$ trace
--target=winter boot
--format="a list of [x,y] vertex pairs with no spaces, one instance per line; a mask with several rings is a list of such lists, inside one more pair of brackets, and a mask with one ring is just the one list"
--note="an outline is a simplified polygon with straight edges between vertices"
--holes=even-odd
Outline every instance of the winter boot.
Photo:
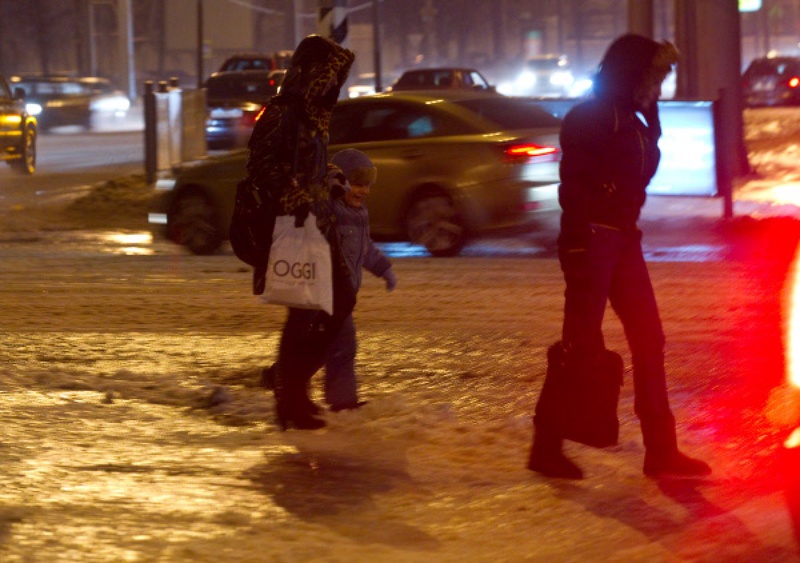
[[275,381],[276,363],[262,369],[260,379],[261,385],[265,388],[270,390],[274,389]]
[[670,417],[662,420],[641,420],[641,425],[644,443],[646,449],[643,469],[645,476],[654,477],[670,476],[677,477],[704,477],[710,475],[712,471],[708,464],[700,460],[691,458],[678,450],[674,418]]
[[276,416],[278,423],[284,431],[293,428],[303,430],[312,430],[321,428],[325,426],[325,421],[315,416],[314,409],[319,413],[319,408],[308,398],[307,389],[307,382],[300,378],[293,379],[286,376],[285,371],[279,366],[275,371],[275,377],[274,388]]
[[564,455],[562,451],[562,439],[555,434],[544,430],[539,426],[535,426],[535,435],[531,449],[527,468],[545,476],[558,478],[578,480],[583,478],[583,473],[581,469]]
[[[302,395],[298,396],[298,406],[299,410],[306,412],[312,415],[319,415],[323,410],[309,398],[307,393]],[[261,375],[261,385],[267,389],[274,389],[277,369],[277,364],[271,364],[273,365],[263,368]]]

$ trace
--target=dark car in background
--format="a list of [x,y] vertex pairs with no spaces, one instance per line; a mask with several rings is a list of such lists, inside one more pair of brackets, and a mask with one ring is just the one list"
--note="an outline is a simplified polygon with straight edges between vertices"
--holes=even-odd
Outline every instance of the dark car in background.
[[747,107],[800,105],[800,57],[764,57],[754,59],[748,66],[742,77],[742,83],[744,103]]
[[479,71],[469,68],[458,68],[445,67],[441,68],[434,68],[414,69],[405,71],[390,88],[391,91],[426,90],[441,90],[457,89],[494,91],[494,89]]
[[286,50],[266,54],[262,53],[246,52],[233,54],[225,59],[218,70],[218,72],[224,72],[250,70],[266,70],[287,69],[290,63],[294,51]]
[[228,149],[246,146],[255,125],[256,119],[262,109],[279,90],[286,72],[285,70],[245,70],[243,71],[230,71],[214,73],[206,82],[206,104],[208,115],[206,122],[206,140],[209,149]]
[[37,121],[35,117],[27,112],[22,88],[13,88],[2,74],[0,75],[0,160],[3,160],[15,170],[28,175],[35,173],[36,159],[37,133]]
[[27,111],[37,118],[41,130],[46,131],[56,127],[69,126],[78,126],[88,130],[93,128],[95,121],[109,117],[123,117],[130,107],[130,101],[126,95],[112,86],[108,79],[97,77],[51,76],[31,75],[10,76],[11,86],[21,88],[24,92]]
[[[500,229],[535,227],[538,214],[557,209],[558,164],[561,156],[558,141],[560,121],[530,100],[481,92],[445,91],[441,92],[394,92],[340,101],[334,109],[330,127],[329,155],[350,146],[366,153],[378,168],[378,182],[369,199],[371,231],[376,238],[412,241],[424,246],[435,257],[456,255],[470,238]],[[246,150],[230,152],[220,158],[190,165],[177,172],[174,178],[158,181],[157,188],[165,191],[160,210],[150,216],[151,223],[165,224],[167,237],[197,253],[213,253],[227,236],[237,182],[245,176]]]

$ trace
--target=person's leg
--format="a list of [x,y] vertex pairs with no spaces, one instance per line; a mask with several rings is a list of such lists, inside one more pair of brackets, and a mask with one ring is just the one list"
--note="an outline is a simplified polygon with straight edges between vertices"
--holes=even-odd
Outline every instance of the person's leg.
[[563,439],[560,429],[560,418],[562,414],[559,379],[563,377],[566,369],[581,369],[581,365],[596,357],[604,349],[602,326],[610,285],[619,251],[620,233],[603,227],[593,227],[587,248],[579,252],[560,251],[559,257],[566,284],[562,343],[555,345],[548,350],[548,372],[536,407],[534,419],[535,435],[528,466],[532,470],[551,476],[578,479],[582,477],[582,471],[561,453]]
[[358,396],[357,381],[355,371],[355,361],[357,349],[356,333],[352,315],[349,315],[344,321],[337,333],[333,338],[327,354],[325,369],[325,380],[324,385],[325,399],[333,411],[355,408],[358,406]]
[[646,474],[655,476],[664,473],[699,476],[708,474],[711,470],[704,462],[690,458],[679,451],[676,436],[675,419],[669,405],[664,360],[665,338],[656,300],[646,263],[642,253],[639,232],[626,235],[624,248],[609,296],[610,302],[623,325],[632,356],[635,412],[639,418],[646,451],[644,469]]
[[308,394],[308,384],[312,376],[323,364],[326,350],[324,337],[319,336],[320,319],[321,313],[309,310],[290,308],[281,338],[278,361],[275,366],[274,390],[276,402],[276,411],[279,422],[284,429],[291,427],[308,429],[324,427],[324,421],[313,416],[314,409]]

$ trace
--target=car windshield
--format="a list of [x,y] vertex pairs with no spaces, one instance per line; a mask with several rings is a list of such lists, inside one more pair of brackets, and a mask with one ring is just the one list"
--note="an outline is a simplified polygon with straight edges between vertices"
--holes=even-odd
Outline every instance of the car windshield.
[[228,71],[257,70],[270,70],[274,68],[271,58],[241,58],[239,59],[233,59],[227,62],[221,70]]
[[500,126],[503,130],[560,127],[560,120],[537,105],[533,101],[522,99],[512,99],[504,97],[494,97],[490,98],[480,98],[459,100],[454,103],[471,111]]
[[800,73],[800,61],[796,61],[783,59],[762,59],[754,61],[746,71],[747,78],[755,78],[778,75],[781,76],[791,74],[796,74]]
[[526,62],[526,68],[531,71],[536,72],[553,72],[567,67],[566,63],[563,59],[553,58],[542,58],[540,59],[531,59]]

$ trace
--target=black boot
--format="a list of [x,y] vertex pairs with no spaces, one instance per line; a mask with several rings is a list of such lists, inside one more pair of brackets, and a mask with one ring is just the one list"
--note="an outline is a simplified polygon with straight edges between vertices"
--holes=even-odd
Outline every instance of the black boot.
[[643,469],[645,475],[652,477],[672,476],[677,477],[704,477],[710,475],[712,471],[709,465],[701,460],[691,458],[678,450],[674,418],[670,416],[659,420],[641,420],[641,425],[644,443],[646,450]]
[[[298,396],[298,410],[314,415],[319,415],[323,410],[308,397],[308,393]],[[268,389],[274,389],[277,369],[277,364],[271,364],[273,365],[263,368],[261,375],[261,382],[262,386]]]
[[270,390],[274,389],[275,383],[275,379],[276,363],[262,369],[261,374],[260,380],[263,387]]
[[325,421],[315,416],[314,409],[319,413],[319,408],[308,398],[307,389],[307,382],[300,378],[288,378],[280,366],[275,370],[275,377],[274,388],[276,416],[278,423],[284,431],[293,428],[303,430],[313,430],[321,428],[326,425]]
[[535,433],[527,468],[548,477],[578,480],[583,478],[583,473],[581,469],[564,455],[562,451],[562,439],[555,434],[548,432],[540,427],[535,425]]

